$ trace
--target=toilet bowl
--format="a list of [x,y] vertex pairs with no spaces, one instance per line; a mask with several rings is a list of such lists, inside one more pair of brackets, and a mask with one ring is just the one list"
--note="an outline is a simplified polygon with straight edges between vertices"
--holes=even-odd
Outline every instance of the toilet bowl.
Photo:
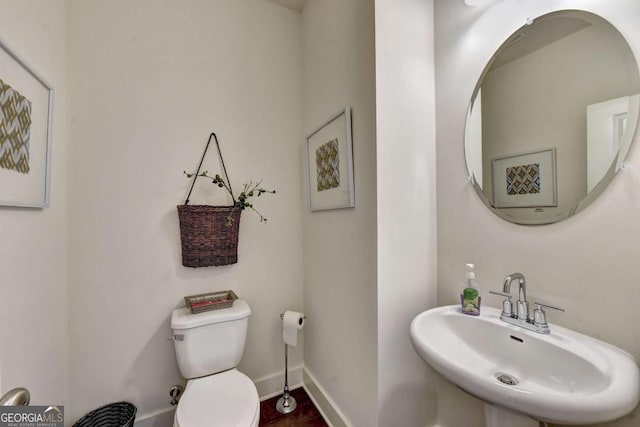
[[231,307],[194,314],[186,307],[174,310],[171,319],[171,325],[179,370],[184,378],[188,380],[185,390],[178,404],[174,418],[174,427],[258,427],[260,415],[260,403],[256,387],[250,379],[236,368],[241,359],[245,347],[248,318],[252,312],[245,300],[236,299]]
[[254,384],[247,376],[235,369],[201,378],[190,380],[187,385],[176,411],[174,419],[174,427],[202,427],[209,426],[232,427],[257,427],[259,423],[260,403],[257,391]]

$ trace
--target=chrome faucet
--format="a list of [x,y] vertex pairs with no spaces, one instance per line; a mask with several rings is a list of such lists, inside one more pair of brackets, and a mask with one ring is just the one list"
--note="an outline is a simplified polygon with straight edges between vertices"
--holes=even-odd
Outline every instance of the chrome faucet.
[[519,290],[519,298],[517,304],[517,318],[525,320],[530,321],[531,319],[529,315],[529,305],[526,298],[526,281],[524,276],[520,273],[512,273],[504,278],[503,288],[503,292],[510,295],[510,287],[513,280],[518,280]]
[[[533,319],[529,314],[529,304],[526,297],[526,281],[524,276],[520,273],[513,273],[505,277],[503,284],[503,292],[491,291],[490,293],[506,297],[503,301],[503,307],[500,319],[506,322],[536,332],[544,334],[550,334],[549,326],[546,320],[546,313],[542,307],[554,309],[564,312],[564,309],[536,302]],[[510,290],[511,284],[516,279],[519,285],[519,298],[517,302],[517,312],[513,314]]]

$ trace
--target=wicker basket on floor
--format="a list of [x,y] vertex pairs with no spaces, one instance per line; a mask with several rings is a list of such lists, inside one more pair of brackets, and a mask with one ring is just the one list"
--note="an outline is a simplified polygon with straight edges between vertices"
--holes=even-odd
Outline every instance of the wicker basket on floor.
[[137,408],[132,404],[128,402],[115,402],[94,410],[88,413],[75,423],[74,422],[73,427],[133,427],[137,410]]
[[237,263],[238,258],[237,253],[240,219],[242,208],[229,206],[189,205],[177,205],[180,225],[182,256],[182,264],[187,267],[219,266]]

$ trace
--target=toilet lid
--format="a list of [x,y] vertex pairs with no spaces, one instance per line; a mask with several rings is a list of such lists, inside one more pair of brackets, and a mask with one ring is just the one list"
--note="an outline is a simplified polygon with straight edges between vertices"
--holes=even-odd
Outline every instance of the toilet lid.
[[247,376],[235,369],[196,379],[190,380],[177,408],[176,415],[176,422],[182,427],[218,426],[223,427],[243,427],[252,426],[256,417],[259,413],[259,398],[254,384]]

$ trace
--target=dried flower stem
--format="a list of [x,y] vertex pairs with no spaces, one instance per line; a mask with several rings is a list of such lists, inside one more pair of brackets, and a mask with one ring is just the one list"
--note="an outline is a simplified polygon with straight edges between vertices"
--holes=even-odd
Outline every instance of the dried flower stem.
[[[242,209],[243,210],[249,208],[260,216],[260,222],[267,222],[267,218],[262,215],[259,211],[255,209],[253,205],[249,200],[254,196],[258,197],[264,193],[276,194],[276,190],[267,190],[261,187],[262,180],[256,183],[252,181],[244,184],[243,190],[236,200],[229,185],[218,173],[214,176],[208,175],[208,171],[203,171],[197,176],[211,179],[213,184],[225,189],[231,196],[233,201],[233,205]],[[183,173],[189,178],[193,177],[195,174],[184,171]],[[230,226],[233,220],[230,216],[227,221],[226,225]]]

